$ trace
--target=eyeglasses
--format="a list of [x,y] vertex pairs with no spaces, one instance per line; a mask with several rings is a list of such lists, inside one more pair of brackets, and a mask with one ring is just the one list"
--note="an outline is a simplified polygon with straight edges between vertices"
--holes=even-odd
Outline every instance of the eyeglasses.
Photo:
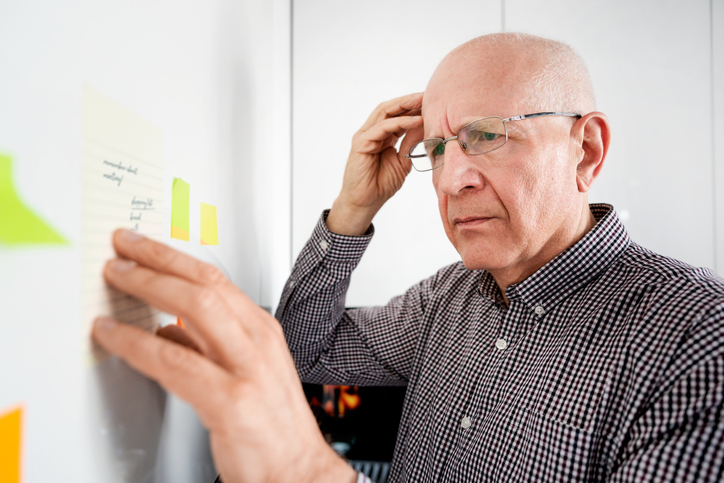
[[508,141],[508,134],[506,122],[545,116],[564,116],[581,118],[581,114],[560,112],[540,112],[537,113],[515,116],[504,119],[497,116],[487,117],[472,121],[460,128],[457,135],[446,139],[438,138],[432,138],[426,139],[414,145],[405,157],[411,160],[414,168],[420,172],[433,170],[443,165],[444,161],[445,146],[449,141],[456,140],[465,153],[472,156],[482,155],[502,147]]

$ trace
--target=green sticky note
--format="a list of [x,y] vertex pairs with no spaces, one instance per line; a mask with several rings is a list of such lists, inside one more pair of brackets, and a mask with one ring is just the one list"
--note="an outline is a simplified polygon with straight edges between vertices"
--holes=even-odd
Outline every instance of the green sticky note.
[[190,235],[189,211],[190,201],[190,185],[180,178],[174,178],[172,192],[172,209],[171,232],[171,237],[177,239],[185,241],[190,241]]
[[0,153],[0,243],[8,245],[61,244],[68,243],[59,233],[36,214],[21,200],[14,187],[12,177],[12,158],[8,155]]
[[200,242],[201,245],[219,245],[217,225],[217,211],[216,206],[203,203],[200,203],[200,229],[201,233]]

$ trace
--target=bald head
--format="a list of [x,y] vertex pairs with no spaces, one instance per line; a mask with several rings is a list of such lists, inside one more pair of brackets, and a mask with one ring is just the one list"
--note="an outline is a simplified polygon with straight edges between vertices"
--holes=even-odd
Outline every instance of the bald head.
[[474,82],[494,83],[502,95],[509,96],[508,101],[514,101],[517,106],[527,112],[542,111],[554,111],[588,113],[596,109],[594,96],[589,73],[582,59],[567,44],[533,35],[518,33],[498,33],[478,37],[454,49],[439,65],[428,86],[441,82],[451,82],[456,77],[469,73]]

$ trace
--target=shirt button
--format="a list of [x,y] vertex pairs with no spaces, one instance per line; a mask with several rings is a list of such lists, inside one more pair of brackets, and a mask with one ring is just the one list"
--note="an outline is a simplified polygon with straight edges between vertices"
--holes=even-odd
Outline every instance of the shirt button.
[[542,315],[546,312],[545,311],[544,307],[539,305],[540,306],[535,307],[534,312],[538,315]]
[[507,347],[507,342],[505,339],[501,338],[497,340],[495,344],[496,348],[500,350],[505,350]]
[[292,279],[289,283],[289,288],[293,288],[295,285],[295,281],[293,280]]
[[467,429],[471,426],[472,422],[470,418],[466,416],[467,417],[463,417],[461,421],[461,426],[463,429]]
[[325,251],[327,250],[329,245],[327,241],[326,240],[322,240],[321,242],[320,240],[319,247],[323,250],[321,251]]

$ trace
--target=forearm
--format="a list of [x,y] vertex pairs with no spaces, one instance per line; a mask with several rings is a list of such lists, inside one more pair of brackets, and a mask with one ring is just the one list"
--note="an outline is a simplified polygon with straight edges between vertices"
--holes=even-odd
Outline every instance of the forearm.
[[413,355],[428,296],[434,283],[431,279],[410,288],[404,295],[394,298],[385,306],[351,310],[345,310],[345,298],[350,276],[362,255],[372,235],[372,226],[364,237],[339,236],[329,232],[322,217],[309,241],[302,250],[284,290],[276,316],[281,324],[300,377],[305,381],[329,384],[380,385],[395,385],[406,384],[410,373]]
[[373,232],[371,228],[364,237],[352,237],[338,236],[330,232],[325,225],[326,212],[318,223],[312,235],[300,254],[284,289],[276,316],[283,328],[287,342],[302,379],[329,344],[345,312],[344,304],[350,276],[365,250]]

